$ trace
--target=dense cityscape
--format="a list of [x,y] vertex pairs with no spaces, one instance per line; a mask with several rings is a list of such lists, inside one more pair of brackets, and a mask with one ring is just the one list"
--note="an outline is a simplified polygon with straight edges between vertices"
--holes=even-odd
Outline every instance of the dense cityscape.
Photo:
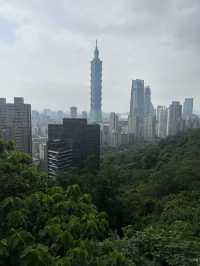
[[19,97],[14,97],[14,103],[7,103],[5,98],[0,98],[0,123],[1,137],[5,140],[14,140],[18,151],[26,152],[32,155],[34,163],[41,164],[44,170],[48,170],[49,174],[55,175],[72,167],[79,167],[92,155],[96,157],[96,165],[99,165],[100,150],[104,147],[109,147],[118,149],[133,146],[140,143],[152,143],[169,136],[174,136],[189,129],[196,128],[200,128],[200,120],[199,116],[193,113],[194,98],[186,98],[183,104],[177,101],[173,101],[169,106],[153,106],[152,101],[152,91],[150,86],[145,84],[145,80],[137,79],[132,81],[130,103],[130,111],[125,114],[121,114],[114,112],[107,114],[102,112],[102,62],[99,55],[97,40],[94,52],[94,56],[91,62],[91,99],[90,114],[85,111],[78,112],[78,107],[72,106],[68,112],[58,111],[56,112],[49,109],[39,112],[35,110],[31,111],[31,104],[24,104],[24,99]]

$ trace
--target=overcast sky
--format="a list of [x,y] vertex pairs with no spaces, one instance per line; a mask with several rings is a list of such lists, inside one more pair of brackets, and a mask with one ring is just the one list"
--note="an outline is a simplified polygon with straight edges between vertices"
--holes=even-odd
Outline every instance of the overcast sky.
[[34,109],[51,108],[57,110],[68,110],[71,105],[75,105],[81,110],[89,110],[90,100],[90,62],[92,58],[96,39],[98,39],[100,55],[103,61],[103,111],[125,112],[129,111],[131,80],[137,78],[144,79],[146,84],[150,85],[152,89],[152,100],[155,105],[162,104],[168,105],[173,100],[181,100],[189,96],[195,97],[196,107],[200,110],[200,0],[77,0],[0,0],[0,97],[7,97],[10,102],[13,96],[24,96],[27,103],[31,103]]

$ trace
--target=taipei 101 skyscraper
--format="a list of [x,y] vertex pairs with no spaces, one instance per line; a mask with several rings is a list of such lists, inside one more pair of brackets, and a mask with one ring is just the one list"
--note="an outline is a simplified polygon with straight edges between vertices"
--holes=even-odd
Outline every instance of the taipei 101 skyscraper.
[[90,118],[91,122],[96,123],[100,123],[102,120],[102,62],[99,57],[99,52],[97,44],[97,42],[96,40],[96,45],[94,53],[94,57],[92,61],[91,62],[91,101]]

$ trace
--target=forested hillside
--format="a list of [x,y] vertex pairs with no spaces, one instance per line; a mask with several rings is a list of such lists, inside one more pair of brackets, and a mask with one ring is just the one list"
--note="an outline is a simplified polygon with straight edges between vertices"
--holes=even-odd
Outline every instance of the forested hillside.
[[69,173],[52,180],[32,166],[29,157],[14,150],[12,143],[0,143],[0,216],[1,220],[0,231],[0,265],[48,265],[119,266],[128,265],[143,266],[200,266],[200,130],[193,130],[181,135],[163,140],[157,145],[150,145],[138,151],[132,150],[105,155],[99,172],[92,170],[92,160],[88,162],[88,168],[80,171],[75,169]]

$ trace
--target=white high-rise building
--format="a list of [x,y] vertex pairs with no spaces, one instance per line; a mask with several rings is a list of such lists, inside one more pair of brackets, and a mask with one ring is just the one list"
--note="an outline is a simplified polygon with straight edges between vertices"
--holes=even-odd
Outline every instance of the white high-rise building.
[[110,137],[110,145],[114,147],[117,147],[119,144],[119,118],[117,114],[113,112],[110,115],[109,129]]
[[155,115],[151,114],[144,116],[144,140],[150,142],[154,140],[155,140],[156,136],[156,119]]
[[168,136],[172,136],[177,134],[183,130],[182,110],[182,105],[179,103],[181,102],[173,101],[171,105],[169,106],[168,113],[167,134]]
[[167,127],[168,115],[168,111],[167,107],[163,106],[158,106],[157,109],[157,136],[160,138],[166,138],[167,136]]
[[114,112],[113,111],[110,115],[110,131],[118,131],[119,127],[119,119],[118,115]]

